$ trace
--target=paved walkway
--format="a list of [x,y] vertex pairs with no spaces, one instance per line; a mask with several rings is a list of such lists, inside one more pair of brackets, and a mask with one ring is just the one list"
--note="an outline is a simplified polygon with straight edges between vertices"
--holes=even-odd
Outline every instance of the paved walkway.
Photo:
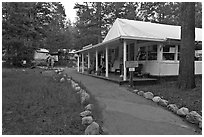
[[82,82],[91,93],[95,96],[103,110],[104,127],[108,129],[109,134],[116,135],[142,135],[140,134],[147,135],[160,135],[164,134],[167,135],[184,134],[182,135],[189,134],[196,134],[191,126],[185,122],[179,117],[168,111],[159,106],[153,102],[145,99],[126,90],[125,87],[122,87],[117,84],[111,82],[96,78],[84,75],[78,73],[72,69],[66,69],[65,72],[72,76],[74,80]]

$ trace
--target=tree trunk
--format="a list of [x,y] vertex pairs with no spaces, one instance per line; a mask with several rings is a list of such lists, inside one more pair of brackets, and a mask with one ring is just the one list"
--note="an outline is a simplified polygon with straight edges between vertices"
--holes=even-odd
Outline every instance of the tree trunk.
[[181,36],[180,55],[179,76],[178,79],[178,85],[180,89],[190,89],[195,88],[195,72],[194,68],[195,46],[195,3],[191,2],[183,2],[181,8]]

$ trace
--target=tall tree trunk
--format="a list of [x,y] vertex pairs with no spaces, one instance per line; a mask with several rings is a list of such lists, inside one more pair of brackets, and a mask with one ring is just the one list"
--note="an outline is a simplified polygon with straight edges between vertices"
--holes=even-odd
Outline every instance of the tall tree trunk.
[[102,22],[101,21],[101,2],[97,2],[97,12],[98,26],[98,43],[101,43],[102,42],[101,29]]
[[195,47],[195,3],[191,2],[183,2],[181,8],[181,37],[180,56],[179,75],[178,80],[178,84],[179,88],[184,89],[190,89],[195,88],[195,79],[194,75],[195,75],[194,65]]

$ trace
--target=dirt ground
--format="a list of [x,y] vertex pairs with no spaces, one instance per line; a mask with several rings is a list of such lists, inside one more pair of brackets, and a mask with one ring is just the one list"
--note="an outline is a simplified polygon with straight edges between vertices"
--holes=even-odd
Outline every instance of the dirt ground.
[[82,82],[87,88],[97,99],[103,112],[104,127],[108,130],[110,135],[186,135],[197,134],[196,132],[198,129],[194,126],[186,122],[181,118],[174,114],[161,107],[149,100],[147,100],[130,92],[124,87],[122,87],[117,84],[113,83],[103,80],[79,74],[75,70],[71,69],[66,69],[66,73],[71,76],[76,80]]

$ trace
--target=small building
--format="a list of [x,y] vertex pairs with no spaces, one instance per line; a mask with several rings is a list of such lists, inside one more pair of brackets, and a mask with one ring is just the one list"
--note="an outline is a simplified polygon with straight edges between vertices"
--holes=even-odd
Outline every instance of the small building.
[[56,52],[49,52],[49,50],[41,48],[38,49],[34,51],[34,59],[33,63],[35,63],[37,65],[41,64],[42,65],[47,65],[47,59],[50,55],[54,57],[54,61],[57,62],[58,60],[58,54],[60,53]]
[[[116,19],[108,33],[102,43],[94,45],[90,45],[86,46],[82,49],[75,52],[79,55],[78,58],[78,70],[84,72],[84,65],[86,61],[89,69],[92,65],[97,72],[101,65],[105,65],[105,77],[108,77],[108,74],[112,72],[119,71],[123,76],[123,80],[127,79],[128,70],[125,64],[128,61],[137,61],[143,73],[148,73],[153,76],[174,76],[178,75],[179,69],[180,47],[181,39],[180,41],[181,33],[181,26],[168,25],[155,23],[145,22],[132,20],[122,19]],[[195,74],[202,74],[202,28],[195,28],[195,54],[196,52],[195,61]]]
[[49,50],[41,48],[40,48],[34,51],[34,60],[31,62],[35,65],[47,65],[46,60],[48,58],[49,54]]
[[34,55],[34,60],[46,60],[49,55],[49,50],[41,48],[37,50],[35,50]]

